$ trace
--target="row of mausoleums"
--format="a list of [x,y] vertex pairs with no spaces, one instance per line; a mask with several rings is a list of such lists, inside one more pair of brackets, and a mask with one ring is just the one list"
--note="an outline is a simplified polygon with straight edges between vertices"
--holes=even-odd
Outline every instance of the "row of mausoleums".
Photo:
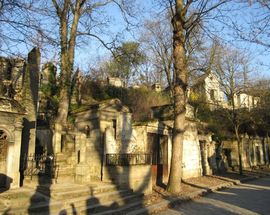
[[[167,182],[170,168],[172,141],[172,122],[155,120],[143,123],[132,123],[130,110],[121,104],[119,100],[115,99],[89,105],[72,112],[75,120],[74,126],[62,131],[51,131],[46,128],[37,128],[37,143],[36,152],[51,155],[54,159],[52,167],[55,172],[49,176],[53,177],[54,183],[66,182],[87,183],[98,181],[110,182],[129,187],[137,191],[150,193],[153,185]],[[183,157],[183,178],[197,177],[203,175],[209,174],[239,165],[236,142],[231,141],[225,141],[221,143],[214,142],[211,138],[211,134],[199,134],[197,128],[197,122],[189,117],[187,121],[186,130],[184,134]],[[40,183],[40,175],[33,173],[30,180],[26,175],[20,174],[20,165],[23,160],[21,154],[21,141],[23,125],[23,119],[26,114],[21,106],[15,100],[1,98],[1,107],[0,114],[1,122],[0,126],[1,144],[0,153],[1,187],[19,187],[22,176],[26,183]],[[269,138],[250,137],[244,136],[242,139],[243,159],[244,168],[249,168],[269,164]],[[24,173],[30,167],[25,166]],[[42,164],[36,161],[34,165]],[[36,166],[36,169],[43,169]]]
[[[132,114],[126,106],[122,105],[120,101],[116,99],[112,99],[82,107],[72,113],[74,118],[74,126],[61,133],[57,134],[57,130],[54,131],[52,148],[58,157],[59,164],[58,177],[57,181],[73,181],[79,183],[88,183],[92,181],[102,181],[111,182],[130,187],[136,191],[141,191],[146,193],[151,192],[153,184],[167,183],[170,166],[172,143],[172,121],[162,121],[154,119],[150,122],[138,123],[132,123]],[[196,177],[225,170],[239,165],[237,151],[237,144],[232,141],[225,141],[221,143],[217,143],[211,139],[212,134],[206,134],[198,131],[197,127],[198,123],[193,117],[191,107],[187,114],[186,130],[184,134],[183,153],[183,162],[182,166],[183,174],[183,179],[187,178]],[[243,150],[243,159],[244,167],[249,168],[260,165],[265,165],[269,163],[269,144],[268,139],[248,137],[247,136],[242,138]],[[46,129],[39,129],[37,134],[48,133]],[[40,144],[45,148],[49,146],[40,139]],[[69,169],[68,174],[65,170]]]
[[[55,183],[65,182],[72,183],[89,183],[99,181],[110,182],[129,187],[137,191],[150,193],[153,185],[167,182],[170,169],[172,142],[172,128],[173,122],[158,119],[157,112],[167,113],[167,106],[153,108],[153,118],[150,122],[132,123],[132,112],[117,99],[115,99],[84,105],[72,113],[73,124],[63,129],[57,124],[53,127],[37,125],[37,109],[40,55],[38,49],[33,49],[29,54],[27,61],[20,59],[14,60],[0,59],[2,77],[10,77],[5,83],[4,88],[0,87],[0,92],[4,96],[0,97],[0,187],[5,188],[22,186],[26,184]],[[182,174],[183,178],[196,177],[225,170],[239,165],[237,145],[234,141],[226,141],[219,143],[212,140],[212,134],[198,131],[198,121],[194,118],[192,109],[188,105],[186,128],[184,135]],[[251,168],[269,164],[269,138],[242,136],[242,144],[243,164],[244,168]],[[5,90],[5,96],[1,91]]]

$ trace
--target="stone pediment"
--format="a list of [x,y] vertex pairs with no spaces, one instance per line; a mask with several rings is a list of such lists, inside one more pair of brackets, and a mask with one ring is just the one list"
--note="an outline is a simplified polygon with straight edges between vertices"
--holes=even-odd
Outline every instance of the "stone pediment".
[[128,107],[123,105],[121,101],[118,99],[109,99],[111,100],[106,100],[99,102],[94,102],[90,104],[86,104],[81,107],[77,109],[72,112],[74,114],[81,112],[89,111],[94,110],[102,111],[123,112],[130,112],[129,108]]
[[2,97],[0,97],[0,112],[14,113],[17,114],[26,114],[26,111],[25,110],[16,100],[8,98]]
[[123,105],[121,101],[118,99],[113,99],[111,100],[107,100],[103,102],[102,101],[99,105],[99,110],[109,110],[107,111],[113,110],[111,111],[115,110],[121,112],[130,112],[129,108],[128,107]]

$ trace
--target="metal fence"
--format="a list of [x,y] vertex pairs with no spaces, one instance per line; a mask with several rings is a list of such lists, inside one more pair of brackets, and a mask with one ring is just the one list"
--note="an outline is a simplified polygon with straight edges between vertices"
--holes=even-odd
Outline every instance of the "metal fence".
[[40,175],[41,177],[42,175],[47,176],[51,178],[55,178],[56,166],[56,161],[55,156],[51,155],[46,155],[42,154],[42,155],[33,154],[31,155],[25,155],[23,160],[23,164],[24,174],[26,176]]
[[138,165],[151,165],[151,154],[106,154],[106,165],[111,166],[121,166]]

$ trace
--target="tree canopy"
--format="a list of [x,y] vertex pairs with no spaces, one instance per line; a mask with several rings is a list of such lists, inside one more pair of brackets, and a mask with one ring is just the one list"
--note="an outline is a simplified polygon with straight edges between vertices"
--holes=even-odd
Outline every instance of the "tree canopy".
[[136,42],[128,41],[130,42],[125,42],[120,46],[114,49],[112,52],[113,57],[112,58],[107,64],[108,73],[113,77],[118,77],[124,79],[127,86],[132,77],[136,76],[136,73],[138,73],[139,66],[145,62],[146,61],[146,57],[142,51],[140,49],[140,44]]

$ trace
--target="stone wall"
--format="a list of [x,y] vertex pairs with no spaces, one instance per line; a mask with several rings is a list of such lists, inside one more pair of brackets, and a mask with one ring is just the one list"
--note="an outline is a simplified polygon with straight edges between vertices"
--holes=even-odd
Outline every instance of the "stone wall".
[[[39,49],[35,48],[28,54],[27,60],[18,58],[0,58],[0,95],[4,96],[9,99],[12,103],[19,102],[15,108],[21,105],[25,109],[27,114],[23,115],[22,119],[23,123],[23,129],[20,138],[17,138],[15,145],[19,144],[21,146],[15,149],[12,156],[17,159],[16,162],[12,164],[15,169],[20,165],[21,171],[23,173],[23,164],[19,162],[24,160],[22,159],[27,155],[35,153],[36,141],[36,130],[37,108],[38,99],[39,77],[40,55]],[[14,179],[14,183],[18,184],[19,179]]]
[[[103,102],[105,103],[90,106],[90,108],[75,113],[75,128],[77,129],[76,142],[77,163],[75,168],[76,176],[76,181],[82,183],[95,180],[112,181],[122,186],[127,186],[135,190],[139,190],[145,192],[150,192],[152,185],[152,181],[158,174],[153,177],[152,164],[141,164],[125,166],[110,166],[106,165],[106,154],[147,154],[152,153],[153,148],[149,146],[153,144],[159,143],[162,150],[162,161],[163,169],[166,173],[162,177],[162,181],[166,183],[170,167],[172,144],[172,127],[173,121],[160,121],[156,120],[151,122],[139,123],[132,124],[131,115],[127,110],[120,107],[115,107],[113,102]],[[202,157],[196,121],[187,120],[186,125],[186,130],[184,134],[183,151],[183,178],[197,177],[203,175],[202,166]],[[208,163],[206,164],[209,171],[205,174],[211,174],[214,167],[215,153],[215,145],[211,140],[211,134],[203,139],[206,141],[205,158]]]
[[103,176],[103,180],[106,181],[112,181],[117,184],[118,184],[123,187],[131,188],[135,192],[147,194],[150,194],[152,191],[152,178],[151,165],[133,165],[129,166],[107,166]]
[[0,145],[0,180],[1,178],[0,186],[5,186],[5,188],[18,188],[20,185],[20,165],[21,147],[22,125],[22,119],[25,112],[21,106],[15,101],[9,98],[4,98],[0,97]]
[[196,128],[196,123],[191,121],[187,121],[186,129],[184,133],[183,150],[183,158],[182,167],[183,167],[182,171],[183,175],[182,178],[184,179],[188,178],[201,176],[202,174],[201,158],[199,141],[197,127]]
[[216,141],[215,143],[212,139],[212,135],[211,133],[207,133],[205,134],[201,134],[199,135],[199,139],[201,154],[201,160],[202,170],[203,175],[210,175],[217,172],[217,162],[216,157],[217,159],[216,150]]
[[[246,135],[246,136],[242,137],[241,143],[242,153],[242,162],[243,168],[249,169],[250,168],[256,168],[257,166],[264,165],[268,165],[269,163],[269,138],[255,137],[250,137]],[[224,159],[225,163],[230,167],[235,167],[239,166],[238,150],[237,141],[232,141],[226,140],[228,141],[223,141]]]
[[40,58],[40,54],[39,49],[34,48],[28,55],[28,57],[25,71],[24,72],[24,83],[22,91],[22,98],[21,103],[26,109],[27,115],[24,119],[23,126],[23,130],[22,143],[23,147],[22,154],[35,154],[36,129],[37,109],[38,98],[39,76]]
[[0,95],[3,95],[7,93],[7,88],[3,83],[4,80],[8,80],[11,81],[10,85],[8,86],[9,90],[8,97],[15,98],[16,100],[20,100],[21,98],[21,92],[23,87],[24,81],[24,73],[26,65],[26,63],[24,59],[18,58],[8,58],[0,57],[0,84],[1,82],[0,89]]
[[75,149],[76,153],[76,167],[75,165],[76,171],[76,181],[79,182],[85,182],[96,181],[96,180],[100,181],[102,176],[101,174],[102,170],[103,154],[103,145],[101,141],[101,133],[96,129],[91,132],[89,136],[86,135],[82,133],[81,134],[76,136],[76,141],[75,139],[76,145]]
[[[107,129],[106,134],[105,142],[106,148],[106,153],[131,153],[135,154],[144,153],[150,153],[146,150],[148,150],[147,133],[155,134],[164,135],[168,137],[168,143],[167,141],[168,149],[168,154],[166,157],[168,166],[167,168],[169,172],[170,167],[172,142],[171,138],[172,138],[169,127],[166,127],[163,123],[157,122],[149,122],[142,125],[137,124],[133,126],[131,130],[129,135],[128,135],[130,139],[127,141],[120,143],[115,140],[113,136],[113,129]],[[202,175],[201,153],[200,148],[199,139],[196,122],[188,121],[187,122],[186,130],[184,135],[183,150],[183,178],[197,177]],[[214,166],[214,148],[212,146],[208,146],[208,156],[212,158],[210,160],[212,166]],[[121,145],[122,143],[127,145],[125,146]],[[207,172],[210,174],[210,171]],[[166,179],[163,180],[166,181]]]

